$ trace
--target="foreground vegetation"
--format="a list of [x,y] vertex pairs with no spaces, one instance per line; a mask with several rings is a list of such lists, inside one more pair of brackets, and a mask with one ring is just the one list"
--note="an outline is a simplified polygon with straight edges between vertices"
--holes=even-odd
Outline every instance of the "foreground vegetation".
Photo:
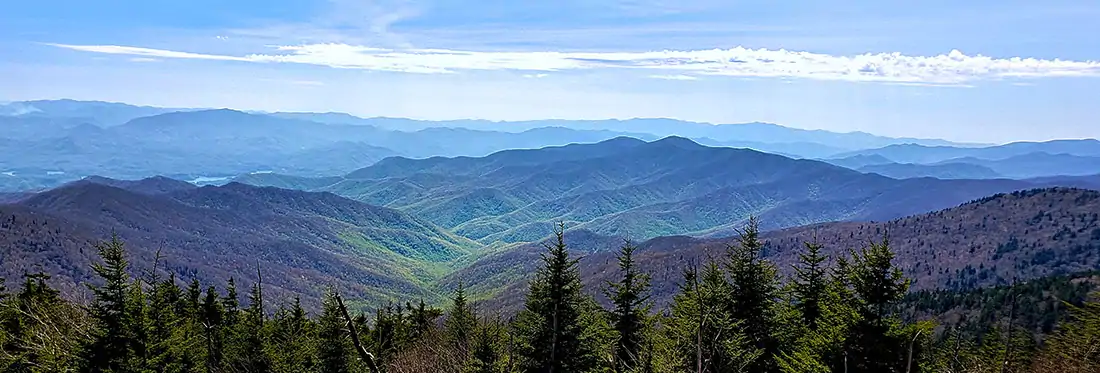
[[[194,281],[183,285],[175,277],[159,278],[156,269],[133,276],[122,244],[117,238],[96,246],[102,262],[92,268],[101,280],[91,291],[90,302],[64,300],[43,274],[27,274],[18,289],[0,288],[0,370],[14,372],[578,372],[1100,372],[1100,303],[1067,304],[1069,318],[1034,317],[1037,311],[1008,302],[1008,313],[981,313],[981,324],[938,326],[932,321],[906,321],[900,316],[910,283],[896,266],[887,239],[841,257],[826,258],[819,244],[807,242],[792,277],[782,280],[775,265],[761,257],[764,245],[752,220],[725,255],[684,267],[680,290],[667,309],[655,309],[648,300],[649,278],[635,268],[633,247],[627,242],[619,252],[619,279],[604,286],[606,308],[584,290],[560,225],[527,292],[524,310],[513,316],[475,308],[461,285],[444,311],[421,302],[385,305],[371,315],[350,313],[341,295],[331,290],[313,315],[298,301],[277,308],[264,299],[262,280],[251,287],[243,304],[232,280],[221,290]],[[953,310],[971,298],[921,293],[908,298]],[[995,310],[1003,304],[984,305]]]

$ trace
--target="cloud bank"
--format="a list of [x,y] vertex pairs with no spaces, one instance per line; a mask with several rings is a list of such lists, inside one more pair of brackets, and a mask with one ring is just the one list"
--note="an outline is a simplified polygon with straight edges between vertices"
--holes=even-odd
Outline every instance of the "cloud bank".
[[620,70],[646,70],[651,77],[688,79],[706,75],[719,76],[753,77],[901,83],[959,84],[975,81],[1014,78],[1100,76],[1100,61],[1077,61],[1056,59],[1014,58],[995,58],[978,55],[967,55],[957,50],[934,56],[910,56],[897,53],[884,53],[840,56],[800,51],[737,48],[704,50],[629,52],[565,52],[543,51],[493,52],[438,49],[390,49],[342,44],[312,44],[289,46],[276,46],[271,54],[225,55],[196,53],[126,46],[49,44],[56,47],[89,52],[159,58],[192,59],[268,63],[285,63],[315,65],[347,69],[431,74],[478,70],[510,70],[532,72],[615,69]]

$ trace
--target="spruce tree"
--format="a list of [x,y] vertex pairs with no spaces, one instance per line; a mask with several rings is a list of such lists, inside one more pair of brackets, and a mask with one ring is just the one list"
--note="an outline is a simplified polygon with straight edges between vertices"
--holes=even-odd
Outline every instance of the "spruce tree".
[[547,251],[541,257],[543,265],[536,273],[530,284],[523,311],[518,315],[516,331],[522,340],[523,372],[538,373],[550,372],[554,373],[583,372],[596,366],[595,353],[583,338],[585,326],[581,322],[585,297],[577,268],[577,260],[570,258],[564,239],[564,224],[560,223],[555,230],[555,242],[546,246]]
[[844,352],[847,362],[843,363],[852,373],[869,372],[901,372],[906,370],[906,355],[910,345],[909,338],[901,327],[899,320],[891,315],[894,306],[908,291],[909,281],[893,263],[894,255],[889,246],[889,240],[885,239],[881,242],[871,242],[869,246],[857,252],[853,252],[850,260],[838,258],[838,267],[853,295],[857,320],[851,328],[845,341]]
[[778,272],[774,265],[762,258],[765,243],[760,239],[758,222],[755,218],[751,218],[739,235],[737,245],[728,247],[729,255],[727,270],[729,278],[731,300],[728,304],[731,317],[739,323],[744,335],[752,346],[761,352],[762,356],[751,364],[748,369],[753,372],[774,372],[778,369],[775,363],[775,357],[781,349],[780,340],[777,336],[782,325],[778,322],[778,301],[780,293]]
[[641,349],[645,337],[646,317],[651,307],[648,303],[649,295],[649,276],[639,272],[635,266],[633,254],[636,249],[628,240],[620,249],[618,259],[621,277],[618,282],[608,282],[606,293],[614,308],[610,312],[612,324],[617,334],[614,350],[614,365],[616,370],[620,372],[631,371],[642,362]]
[[95,298],[89,310],[89,314],[95,325],[90,340],[83,349],[81,358],[80,371],[87,372],[122,372],[127,370],[131,359],[130,349],[133,339],[130,333],[134,325],[127,305],[127,301],[131,284],[131,278],[127,271],[129,263],[125,257],[124,245],[114,234],[110,241],[97,243],[95,247],[102,262],[93,264],[93,270],[103,282],[102,286],[90,286]]
[[240,305],[239,298],[234,278],[230,277],[227,282],[226,287],[226,293],[221,300],[222,304],[222,310],[224,319],[223,324],[226,329],[230,329],[236,326],[238,319],[238,313]]
[[442,310],[432,307],[428,307],[421,298],[415,306],[406,302],[406,308],[409,313],[409,343],[415,342],[427,335],[430,330],[434,327],[436,321],[442,314]]
[[296,297],[293,305],[289,308],[282,308],[276,314],[271,324],[271,341],[268,345],[268,354],[272,359],[272,370],[279,373],[310,372],[315,370],[316,362],[316,335],[313,321],[308,318],[304,309],[301,305],[300,299]]
[[815,331],[822,314],[827,290],[828,275],[823,264],[827,259],[821,252],[822,246],[815,242],[804,242],[805,252],[798,254],[798,263],[794,267],[795,277],[792,282],[792,291],[797,309],[806,328]]
[[372,350],[377,352],[376,358],[384,365],[391,361],[392,357],[405,347],[409,339],[410,330],[409,323],[401,307],[391,303],[376,310],[375,322],[375,326],[370,334],[371,338]]
[[500,352],[500,341],[503,336],[501,332],[501,326],[499,322],[493,321],[486,321],[479,323],[475,323],[475,329],[471,336],[470,358],[467,365],[466,373],[494,373],[499,371],[498,367],[501,359]]
[[463,284],[459,282],[452,299],[452,306],[444,323],[445,332],[447,337],[464,355],[469,350],[471,337],[475,330],[477,323],[473,310],[466,297]]
[[325,295],[322,304],[322,312],[318,319],[318,339],[317,350],[320,373],[345,373],[350,372],[349,354],[351,350],[346,323],[340,310],[333,291],[329,290]]
[[167,279],[157,282],[155,276],[151,281],[155,283],[149,297],[149,305],[146,310],[149,365],[158,368],[156,371],[171,372],[182,372],[186,364],[180,354],[181,346],[185,342],[180,332],[185,326],[182,322],[182,308],[177,307],[182,297],[181,289],[175,282],[174,274]]
[[708,260],[701,274],[696,266],[690,265],[684,272],[684,278],[679,291],[674,297],[671,307],[671,314],[667,321],[666,331],[672,344],[673,354],[672,359],[677,371],[702,373],[707,372],[739,372],[760,358],[761,351],[751,344],[744,334],[741,322],[734,318],[731,312],[732,306],[731,292],[732,288],[718,264],[713,260]]
[[146,295],[143,289],[144,287],[143,281],[139,279],[134,281],[131,285],[127,297],[126,311],[130,318],[129,329],[128,333],[130,338],[128,370],[137,371],[154,368],[150,365],[148,360],[149,346],[149,335],[148,322],[145,317],[147,312]]
[[230,353],[230,369],[235,371],[256,372],[269,372],[271,368],[271,363],[266,353],[265,347],[267,343],[266,333],[264,328],[265,316],[263,309],[263,302],[262,285],[259,281],[252,285],[249,294],[249,307],[239,313],[239,322],[227,332],[232,336],[228,339],[231,345],[227,347]]
[[58,329],[58,325],[51,325],[53,314],[63,308],[64,303],[58,290],[52,288],[46,283],[50,276],[44,273],[25,273],[23,287],[12,299],[0,304],[0,368],[5,371],[17,372],[32,371],[35,366],[39,368],[65,366],[69,359],[63,356],[53,356],[37,347],[44,338],[43,334],[56,334],[51,332]]
[[224,352],[223,333],[223,326],[225,314],[220,300],[216,290],[213,286],[209,286],[205,293],[204,299],[201,305],[201,325],[204,338],[205,349],[205,362],[208,371],[216,371],[221,369],[223,365]]

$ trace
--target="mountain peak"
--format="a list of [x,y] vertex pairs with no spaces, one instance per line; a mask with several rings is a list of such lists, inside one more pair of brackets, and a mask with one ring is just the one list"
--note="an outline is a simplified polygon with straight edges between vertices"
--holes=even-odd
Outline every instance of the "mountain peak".
[[142,194],[151,195],[170,193],[182,190],[187,190],[196,188],[196,186],[187,182],[166,177],[160,175],[138,180],[122,180],[109,178],[96,175],[92,175],[70,184],[84,183],[108,186]]
[[669,136],[649,143],[652,145],[660,147],[673,147],[683,149],[696,149],[705,148],[704,146],[688,138],[677,136]]

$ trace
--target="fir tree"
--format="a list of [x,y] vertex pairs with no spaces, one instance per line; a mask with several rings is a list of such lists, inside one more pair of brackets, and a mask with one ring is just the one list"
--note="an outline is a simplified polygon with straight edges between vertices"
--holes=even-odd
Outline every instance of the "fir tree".
[[494,373],[499,371],[498,366],[500,362],[499,344],[502,337],[500,322],[487,321],[479,324],[475,322],[475,329],[472,334],[470,358],[466,372],[469,373]]
[[223,316],[223,324],[226,329],[230,329],[236,326],[238,319],[238,313],[240,305],[236,285],[234,278],[230,277],[226,285],[226,295],[221,299]]
[[155,371],[174,372],[183,372],[184,364],[180,351],[185,341],[177,330],[181,329],[185,326],[181,322],[182,309],[177,307],[182,297],[182,291],[175,282],[174,274],[167,279],[157,282],[155,277],[151,279],[155,284],[149,296],[149,305],[146,310],[149,365],[153,367],[159,367]]
[[826,270],[822,264],[828,259],[821,253],[822,246],[815,242],[804,243],[805,252],[798,254],[799,262],[794,267],[795,277],[792,282],[792,291],[795,301],[795,305],[806,327],[810,330],[816,330],[823,311],[824,301],[828,279]]
[[39,330],[45,328],[54,328],[54,325],[47,325],[44,321],[64,303],[60,296],[60,292],[45,283],[51,277],[44,273],[25,273],[23,287],[9,303],[0,304],[0,342],[0,357],[7,357],[8,359],[0,359],[0,367],[6,371],[17,372],[32,371],[33,367],[57,365],[55,360],[51,365],[51,357],[37,350],[34,346],[40,344]]
[[577,260],[570,258],[564,239],[564,224],[559,224],[555,231],[556,239],[552,245],[546,245],[547,252],[542,255],[543,266],[538,270],[530,284],[523,311],[518,315],[517,332],[523,340],[523,371],[533,373],[554,372],[561,373],[586,371],[596,366],[595,351],[590,350],[582,337],[585,325],[581,323],[584,297],[577,267]]
[[477,323],[473,310],[466,297],[463,284],[459,282],[452,299],[452,306],[444,323],[445,332],[447,337],[464,355],[469,348],[471,337],[475,330]]
[[885,239],[881,243],[873,242],[866,248],[857,253],[852,253],[851,261],[842,258],[838,259],[838,270],[843,276],[854,297],[857,319],[846,337],[844,351],[849,371],[854,373],[865,372],[900,372],[906,370],[906,353],[910,344],[906,335],[900,326],[900,321],[890,315],[894,305],[905,295],[909,287],[909,280],[905,278],[901,270],[893,265],[894,254],[889,247],[889,241]]
[[201,305],[201,325],[206,348],[205,353],[205,362],[208,371],[216,371],[222,368],[224,354],[223,333],[224,313],[221,302],[214,287],[211,286],[206,289],[204,300]]
[[606,294],[614,307],[610,313],[612,323],[617,334],[614,350],[615,355],[614,364],[617,371],[623,372],[632,370],[642,362],[641,347],[644,342],[644,334],[646,323],[646,317],[650,308],[648,303],[649,295],[649,276],[638,272],[634,262],[633,254],[636,249],[630,242],[625,242],[618,255],[619,267],[622,278],[617,282],[608,282]]
[[434,325],[436,320],[442,315],[442,310],[427,306],[423,299],[420,299],[416,306],[406,303],[406,308],[409,313],[409,343],[418,341],[426,335]]
[[256,372],[270,372],[271,364],[266,352],[265,347],[267,341],[264,328],[265,316],[263,309],[263,303],[262,284],[258,281],[251,286],[249,294],[249,307],[241,312],[239,322],[231,331],[231,341],[230,356],[233,361],[229,364],[234,371]]
[[749,343],[742,330],[741,323],[732,316],[729,294],[732,290],[718,264],[711,259],[704,266],[701,275],[696,266],[691,265],[685,270],[679,293],[674,296],[670,316],[667,321],[666,331],[673,346],[672,359],[677,371],[702,373],[707,372],[741,372],[760,357],[761,352]]
[[130,349],[133,339],[130,332],[133,326],[127,303],[131,282],[123,243],[115,235],[110,241],[95,244],[102,263],[93,263],[93,270],[102,280],[104,284],[98,287],[90,286],[95,298],[89,312],[95,324],[92,337],[83,350],[80,370],[87,372],[125,372],[130,362]]
[[127,297],[126,312],[129,316],[130,325],[128,324],[130,341],[129,350],[129,361],[127,364],[129,370],[141,370],[153,367],[149,364],[148,357],[149,335],[148,323],[145,317],[147,311],[146,296],[143,290],[143,281],[139,280],[135,280],[131,285]]
[[370,334],[371,338],[372,350],[377,352],[377,357],[381,365],[385,365],[407,344],[409,331],[408,322],[403,312],[402,308],[391,303],[376,310],[375,322],[375,326]]
[[314,324],[307,316],[305,311],[301,305],[300,299],[296,298],[293,304],[289,309],[285,308],[279,310],[271,324],[272,330],[271,342],[268,346],[268,355],[272,357],[272,371],[282,373],[307,372],[313,371],[316,365],[315,352],[316,345],[314,342],[316,338]]
[[318,343],[317,348],[320,373],[350,373],[349,354],[351,350],[345,321],[337,303],[334,292],[330,289],[326,294],[322,303],[322,312],[318,320]]
[[760,350],[763,355],[749,366],[749,372],[772,372],[777,370],[774,358],[781,348],[778,337],[779,329],[777,303],[780,293],[778,272],[774,266],[762,258],[764,243],[759,236],[759,227],[756,218],[751,218],[744,230],[740,232],[737,245],[729,247],[729,260],[727,267],[730,284],[730,293],[731,300],[728,304],[730,316],[739,323],[746,338],[754,348]]

